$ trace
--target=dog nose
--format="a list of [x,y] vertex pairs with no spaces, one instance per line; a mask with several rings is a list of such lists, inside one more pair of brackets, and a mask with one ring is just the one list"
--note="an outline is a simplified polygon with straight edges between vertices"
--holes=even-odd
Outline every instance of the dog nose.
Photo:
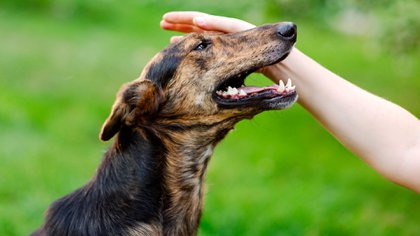
[[296,37],[297,28],[295,24],[290,22],[286,22],[288,23],[283,23],[278,26],[277,30],[277,34],[283,38],[288,39],[295,39]]

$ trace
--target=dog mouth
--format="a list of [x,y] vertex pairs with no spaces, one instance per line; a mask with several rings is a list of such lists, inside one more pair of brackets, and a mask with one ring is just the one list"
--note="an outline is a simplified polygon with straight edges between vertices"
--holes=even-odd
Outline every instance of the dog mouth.
[[290,77],[286,83],[280,80],[278,84],[274,84],[270,86],[263,87],[249,86],[245,86],[245,80],[247,76],[260,69],[266,66],[272,65],[286,58],[288,53],[273,63],[243,71],[228,78],[221,83],[216,89],[213,95],[214,100],[220,107],[227,108],[234,108],[255,107],[263,109],[284,109],[292,105],[297,99],[296,87],[292,84]]

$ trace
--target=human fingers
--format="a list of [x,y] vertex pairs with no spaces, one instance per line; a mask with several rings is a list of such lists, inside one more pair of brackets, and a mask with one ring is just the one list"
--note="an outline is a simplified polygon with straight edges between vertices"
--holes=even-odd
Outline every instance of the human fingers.
[[191,11],[175,11],[173,12],[169,12],[163,15],[163,20],[169,23],[176,24],[181,24],[194,25],[193,20],[194,17],[202,16],[206,16],[207,14],[201,12]]
[[168,30],[181,32],[185,33],[196,32],[203,32],[204,30],[194,25],[184,24],[178,24],[170,23],[164,20],[163,19],[160,23],[160,27],[163,29]]
[[253,28],[256,26],[245,21],[234,18],[220,16],[208,15],[198,15],[193,18],[193,23],[200,28],[209,31],[218,31],[226,33],[229,33],[241,31]]
[[179,41],[184,37],[182,36],[172,36],[170,39],[170,43],[175,43]]
[[169,23],[176,24],[180,24],[193,25],[204,30],[211,31],[217,31],[227,33],[235,32],[250,29],[256,26],[245,21],[234,18],[219,16],[212,15],[200,12],[192,11],[178,11],[176,12],[169,12],[163,15],[163,20]]

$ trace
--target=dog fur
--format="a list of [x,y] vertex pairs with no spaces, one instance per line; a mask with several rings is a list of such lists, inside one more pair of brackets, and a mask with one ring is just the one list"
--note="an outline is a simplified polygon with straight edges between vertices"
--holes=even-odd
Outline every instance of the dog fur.
[[258,27],[247,31],[225,35],[214,33],[194,33],[187,36],[182,40],[169,46],[154,57],[146,66],[138,79],[123,86],[118,93],[110,115],[103,125],[100,138],[105,141],[115,136],[115,140],[105,155],[93,178],[84,186],[56,201],[47,209],[44,225],[31,235],[55,235],[60,236],[73,235],[196,235],[203,207],[204,183],[208,162],[216,145],[233,127],[239,120],[248,119],[265,110],[286,108],[296,100],[296,96],[291,96],[274,105],[270,102],[253,102],[232,106],[215,103],[214,95],[218,85],[228,78],[245,71],[254,71],[264,66],[272,64],[287,56],[294,44],[296,36],[290,39],[279,37],[278,30],[282,23]]

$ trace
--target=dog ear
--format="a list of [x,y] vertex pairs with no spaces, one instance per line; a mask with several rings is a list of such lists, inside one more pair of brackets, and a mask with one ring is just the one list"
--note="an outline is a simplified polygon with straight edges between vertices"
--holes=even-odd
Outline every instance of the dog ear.
[[143,80],[139,81],[136,81],[123,85],[119,92],[117,93],[117,97],[112,109],[111,113],[104,123],[100,134],[100,138],[102,141],[106,141],[112,138],[121,128],[124,125],[130,126],[136,123],[144,123],[147,119],[149,117],[157,112],[162,101],[163,96],[160,88],[157,87],[154,83],[149,80]]

